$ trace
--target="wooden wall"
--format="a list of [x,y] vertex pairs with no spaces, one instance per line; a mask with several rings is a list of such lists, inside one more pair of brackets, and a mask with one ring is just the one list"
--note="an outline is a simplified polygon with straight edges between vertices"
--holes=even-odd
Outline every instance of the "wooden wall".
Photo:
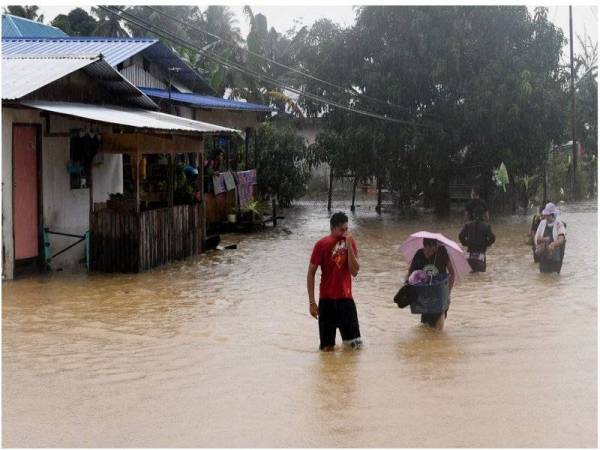
[[206,206],[206,220],[207,226],[214,224],[219,224],[227,220],[227,215],[232,213],[237,203],[236,200],[236,190],[232,190],[218,195],[211,193],[206,193],[204,194]]
[[138,214],[113,211],[109,209],[96,210],[93,214],[91,229],[91,270],[106,272],[140,272],[173,261],[201,253],[203,244],[202,221],[202,205],[183,205],[142,212]]

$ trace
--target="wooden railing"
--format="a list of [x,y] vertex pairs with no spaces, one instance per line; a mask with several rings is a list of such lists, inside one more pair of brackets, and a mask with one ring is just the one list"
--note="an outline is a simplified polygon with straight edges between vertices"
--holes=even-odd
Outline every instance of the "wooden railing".
[[181,205],[170,208],[164,208],[137,213],[114,211],[107,208],[93,212],[91,227],[91,270],[106,272],[140,272],[173,261],[201,253],[203,240],[202,223],[202,205]]

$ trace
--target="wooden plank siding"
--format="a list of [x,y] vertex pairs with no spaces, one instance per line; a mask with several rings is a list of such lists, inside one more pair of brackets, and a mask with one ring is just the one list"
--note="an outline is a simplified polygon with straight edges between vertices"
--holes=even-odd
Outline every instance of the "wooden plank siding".
[[93,215],[91,238],[91,266],[93,271],[110,272],[140,272],[173,261],[201,253],[203,247],[202,218],[203,212],[201,203],[196,205],[183,205],[141,212],[140,214],[119,212],[108,209],[96,210]]

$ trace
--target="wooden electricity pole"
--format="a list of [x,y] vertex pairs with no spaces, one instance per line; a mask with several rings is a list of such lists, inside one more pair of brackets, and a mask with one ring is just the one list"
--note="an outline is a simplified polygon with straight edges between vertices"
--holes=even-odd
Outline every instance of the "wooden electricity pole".
[[575,94],[575,89],[574,85],[575,77],[573,47],[573,36],[572,13],[572,6],[569,6],[569,19],[570,41],[570,58],[571,80],[572,113],[571,122],[572,120],[572,195],[575,199],[577,196],[577,181],[576,177],[577,161],[576,125]]

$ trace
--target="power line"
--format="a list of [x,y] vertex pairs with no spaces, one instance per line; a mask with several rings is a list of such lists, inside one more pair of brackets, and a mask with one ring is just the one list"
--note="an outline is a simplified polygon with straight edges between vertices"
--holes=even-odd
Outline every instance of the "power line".
[[268,57],[239,46],[235,43],[227,40],[217,35],[197,27],[169,14],[148,5],[143,6],[192,30],[202,33],[228,45],[241,50],[253,56],[260,58],[277,66],[326,85],[340,90],[352,96],[357,96],[388,106],[401,109],[406,111],[410,111],[408,108],[381,100],[356,91],[352,89],[335,84],[317,77],[304,71],[288,66]]
[[161,30],[157,27],[126,11],[116,7],[98,5],[98,7],[126,21],[130,22],[143,29],[180,45],[191,50],[194,50],[203,55],[208,59],[218,63],[227,68],[233,69],[272,85],[289,91],[312,100],[345,110],[370,117],[396,123],[418,127],[433,128],[438,128],[436,126],[397,119],[383,115],[353,108],[347,106],[314,94],[307,93],[292,87],[286,85],[265,75],[253,72],[226,59],[200,48],[186,40],[178,37],[167,31]]

